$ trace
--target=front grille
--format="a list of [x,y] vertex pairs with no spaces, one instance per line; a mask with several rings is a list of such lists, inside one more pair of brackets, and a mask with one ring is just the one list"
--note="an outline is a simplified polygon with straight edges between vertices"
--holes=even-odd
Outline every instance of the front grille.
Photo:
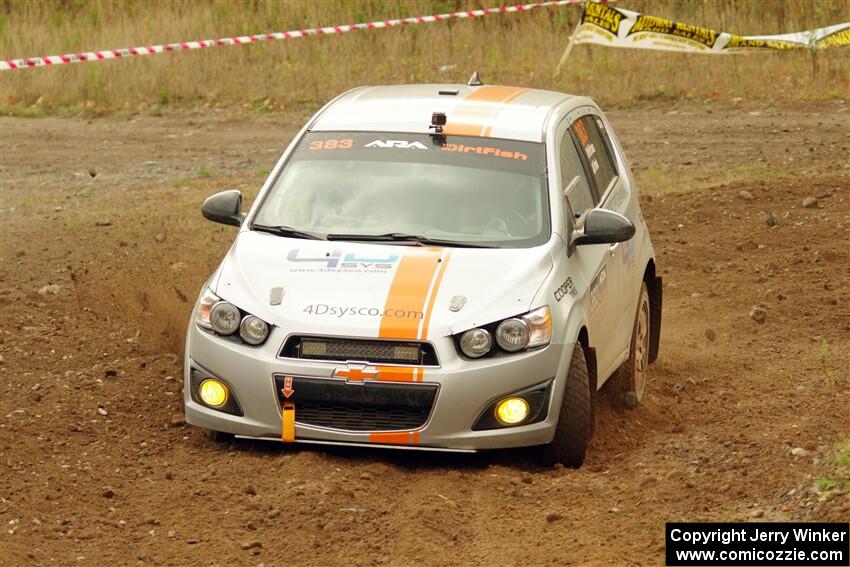
[[379,408],[354,405],[341,405],[310,403],[305,403],[297,406],[296,417],[296,422],[310,425],[354,431],[384,431],[414,429],[421,427],[426,421],[429,413],[429,408],[399,408],[385,407]]
[[388,340],[351,339],[323,337],[293,336],[288,339],[281,350],[280,355],[284,357],[317,360],[344,361],[361,361],[373,363],[391,363],[417,365],[437,365],[437,356],[431,343]]
[[[388,431],[418,429],[426,423],[436,396],[437,386],[429,384],[415,384],[366,383],[350,384],[340,380],[302,377],[294,377],[292,383],[293,394],[285,400],[295,402],[296,423],[352,431]],[[276,389],[281,403],[285,399],[282,393],[285,376],[276,376]]]

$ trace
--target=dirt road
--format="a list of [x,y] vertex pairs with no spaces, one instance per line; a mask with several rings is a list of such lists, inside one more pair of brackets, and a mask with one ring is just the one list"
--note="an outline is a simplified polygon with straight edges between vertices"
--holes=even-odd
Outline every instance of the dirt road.
[[205,196],[221,189],[240,187],[250,200],[297,126],[277,116],[200,114],[124,119],[0,119],[2,158],[0,325],[0,552],[3,565],[569,565],[656,565],[662,563],[664,522],[688,520],[846,520],[850,515],[849,470],[836,461],[850,450],[849,340],[850,112],[845,101],[772,107],[690,107],[617,111],[610,113],[642,184],[643,202],[666,286],[661,357],[652,370],[647,403],[624,414],[602,404],[587,464],[580,470],[539,468],[523,451],[465,455],[290,447],[243,441],[217,445],[181,421],[181,339],[196,293],[232,240],[233,230],[202,221],[198,207]]

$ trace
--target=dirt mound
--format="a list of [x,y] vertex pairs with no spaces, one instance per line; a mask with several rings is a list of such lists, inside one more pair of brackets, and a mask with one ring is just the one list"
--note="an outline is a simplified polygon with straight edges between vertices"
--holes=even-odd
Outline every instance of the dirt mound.
[[[292,447],[250,442],[216,445],[181,421],[181,350],[186,321],[199,288],[231,242],[233,230],[203,222],[197,210],[203,197],[217,190],[238,186],[252,197],[268,167],[292,129],[272,123],[223,122],[195,129],[184,121],[3,121],[2,272],[0,287],[2,404],[0,486],[0,547],[6,564],[150,564],[451,565],[657,564],[663,551],[664,522],[682,520],[842,520],[850,516],[850,495],[840,487],[849,474],[836,462],[850,425],[848,386],[850,185],[846,167],[846,109],[797,106],[753,115],[751,109],[670,114],[654,109],[613,115],[644,187],[643,209],[651,229],[666,288],[661,357],[652,369],[647,402],[634,412],[616,411],[603,402],[587,463],[581,470],[539,467],[524,450],[467,455]],[[214,177],[198,174],[189,166],[206,156],[222,155]],[[126,139],[125,147],[92,155],[89,150],[111,139]],[[168,135],[193,131],[190,149]],[[707,169],[721,163],[727,182]],[[696,189],[672,191],[675,179]],[[234,151],[226,142],[231,134],[241,142]],[[725,144],[735,131],[737,152]],[[785,124],[792,132],[770,137]]]

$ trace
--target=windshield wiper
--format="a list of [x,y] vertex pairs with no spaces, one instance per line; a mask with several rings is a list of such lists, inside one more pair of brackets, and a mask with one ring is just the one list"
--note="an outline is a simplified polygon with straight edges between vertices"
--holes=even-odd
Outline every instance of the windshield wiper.
[[252,224],[250,229],[265,232],[285,237],[319,240],[325,240],[322,236],[309,232],[303,231],[284,225],[271,226],[255,224]]
[[478,248],[497,248],[498,246],[485,243],[479,243],[463,242],[439,239],[429,238],[423,236],[400,233],[386,233],[377,235],[359,234],[327,234],[327,240],[361,241],[370,242],[409,242],[414,243],[419,246],[440,246],[455,247]]

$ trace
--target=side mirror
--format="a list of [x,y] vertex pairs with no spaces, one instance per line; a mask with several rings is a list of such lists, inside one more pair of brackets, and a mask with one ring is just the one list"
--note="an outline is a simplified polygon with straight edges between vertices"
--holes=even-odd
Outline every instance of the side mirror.
[[612,211],[604,209],[592,209],[586,214],[582,228],[573,231],[572,244],[577,246],[592,244],[611,244],[626,241],[632,238],[636,230],[632,222],[624,216]]
[[212,195],[205,200],[202,206],[202,213],[205,218],[211,221],[239,227],[247,215],[241,212],[242,196],[240,190],[228,190]]

